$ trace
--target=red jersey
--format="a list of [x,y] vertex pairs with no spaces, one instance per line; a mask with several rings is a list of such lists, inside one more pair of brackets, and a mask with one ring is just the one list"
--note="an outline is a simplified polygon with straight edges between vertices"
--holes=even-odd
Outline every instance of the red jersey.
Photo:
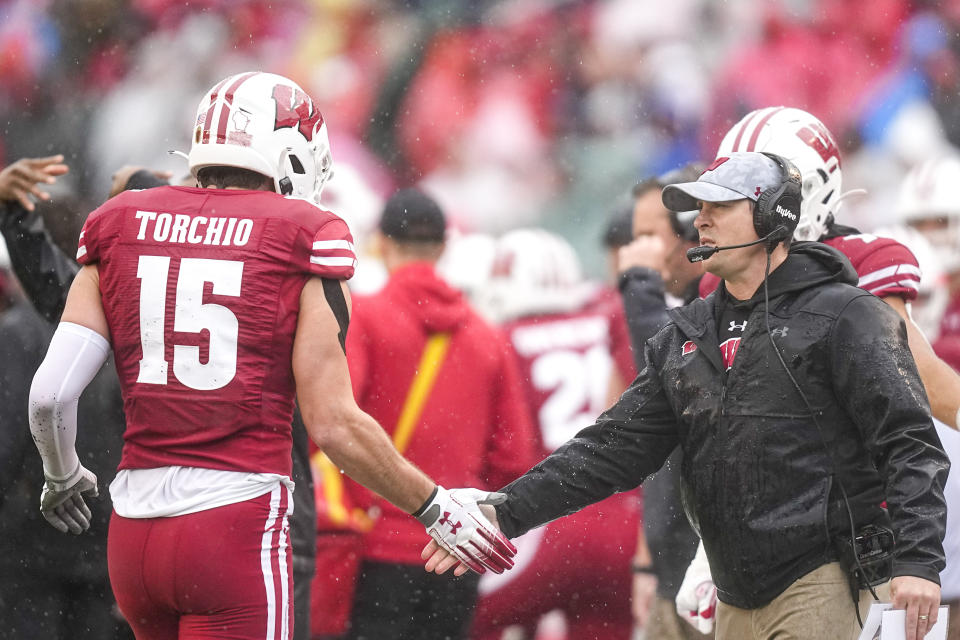
[[956,295],[949,303],[942,318],[940,326],[940,333],[932,347],[937,356],[946,362],[960,373],[960,295]]
[[[849,235],[839,235],[822,240],[822,242],[838,250],[847,257],[859,276],[858,286],[878,297],[899,296],[907,303],[917,298],[921,275],[917,259],[906,246],[895,239],[868,234],[854,233]],[[710,273],[706,273],[701,280],[699,288],[700,297],[705,297],[718,286],[721,279]]]
[[617,340],[618,330],[613,327],[624,318],[611,312],[615,307],[607,303],[607,296],[601,296],[580,310],[570,313],[521,317],[503,325],[520,359],[526,387],[526,396],[539,428],[543,446],[542,455],[546,455],[571,438],[581,429],[592,424],[600,413],[606,409],[611,374],[615,366],[621,369],[621,373],[628,382],[635,377],[628,337],[624,326],[624,340]]
[[101,294],[123,396],[127,427],[120,469],[186,466],[223,470],[291,474],[290,429],[295,391],[291,362],[301,289],[311,275],[344,280],[352,276],[356,261],[350,231],[341,219],[306,202],[263,191],[163,187],[142,191],[127,191],[105,203],[88,217],[80,237],[77,258],[81,264],[98,264]]
[[627,386],[637,375],[637,371],[623,302],[620,292],[615,288],[603,286],[588,304],[591,309],[606,314],[610,320],[609,328],[610,334],[609,346],[616,370]]
[[[640,521],[639,490],[620,493],[525,534],[515,541],[520,550],[518,566],[502,575],[487,574],[482,578],[471,638],[499,638],[508,625],[536,628],[541,615],[556,609],[565,613],[570,637],[630,638],[634,624],[630,606],[632,577],[630,565]],[[585,427],[591,425],[607,406],[608,386],[615,367],[627,381],[635,377],[620,296],[607,289],[577,312],[521,317],[503,325],[520,358],[527,398],[541,432],[542,455],[547,455]],[[602,522],[605,530],[602,543],[596,540],[596,524]]]

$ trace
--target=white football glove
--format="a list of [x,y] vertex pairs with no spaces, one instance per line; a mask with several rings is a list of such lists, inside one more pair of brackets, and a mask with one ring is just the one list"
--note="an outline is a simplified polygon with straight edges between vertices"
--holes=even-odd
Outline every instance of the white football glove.
[[66,479],[58,480],[47,477],[41,494],[40,509],[42,514],[49,523],[63,533],[70,532],[78,535],[89,528],[92,515],[81,494],[87,493],[92,497],[98,497],[97,477],[78,462],[76,469]]
[[678,614],[683,619],[699,631],[706,634],[713,631],[715,622],[717,603],[717,591],[712,579],[709,565],[704,547],[701,540],[695,556],[688,568],[675,600]]
[[414,515],[425,527],[429,535],[444,549],[473,571],[482,575],[487,569],[499,574],[513,567],[516,548],[480,511],[479,505],[498,505],[506,500],[506,495],[472,488],[448,490],[438,486],[433,497]]

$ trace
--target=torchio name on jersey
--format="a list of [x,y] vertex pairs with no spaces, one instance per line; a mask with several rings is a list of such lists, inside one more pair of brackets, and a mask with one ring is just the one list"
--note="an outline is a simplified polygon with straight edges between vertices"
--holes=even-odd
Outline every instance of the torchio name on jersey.
[[194,216],[138,210],[134,216],[141,221],[137,239],[144,240],[149,237],[158,242],[165,242],[227,246],[245,246],[249,240],[253,227],[253,219],[245,218]]
[[310,276],[343,280],[352,276],[356,263],[351,234],[343,220],[307,202],[264,191],[164,187],[123,193],[94,211],[85,223],[77,253],[79,263],[98,265],[102,299],[123,394],[127,423],[121,469],[189,466],[220,470],[290,474],[290,432],[295,387],[290,366],[301,289]]

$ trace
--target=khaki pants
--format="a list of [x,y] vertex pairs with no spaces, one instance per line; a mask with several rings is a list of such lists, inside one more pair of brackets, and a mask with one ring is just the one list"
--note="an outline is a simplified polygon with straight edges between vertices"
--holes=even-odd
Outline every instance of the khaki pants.
[[[719,602],[717,616],[717,640],[825,640],[856,640],[860,632],[846,577],[838,563],[831,563],[822,566],[798,579],[766,606],[748,611]],[[860,591],[860,615],[864,620],[873,598],[869,591]],[[882,601],[889,601],[889,583],[874,588]]]
[[673,600],[657,597],[652,604],[649,621],[645,630],[647,640],[708,640],[714,637],[714,634],[703,634],[696,630],[693,626],[681,619],[677,613],[676,605]]

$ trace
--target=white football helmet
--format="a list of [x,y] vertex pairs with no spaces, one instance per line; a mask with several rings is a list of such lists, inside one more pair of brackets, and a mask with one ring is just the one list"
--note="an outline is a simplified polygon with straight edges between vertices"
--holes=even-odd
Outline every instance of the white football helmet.
[[752,151],[773,153],[782,156],[796,165],[802,175],[802,202],[799,222],[794,234],[795,239],[814,241],[823,236],[831,220],[838,210],[843,195],[840,191],[842,174],[839,149],[832,135],[822,122],[806,111],[780,106],[755,110],[745,116],[726,133],[717,153],[718,157],[734,152]]
[[318,203],[324,183],[332,176],[332,160],[326,128],[323,118],[311,99],[296,83],[282,76],[260,72],[248,72],[227,77],[209,90],[199,104],[188,160],[191,173],[196,177],[199,169],[209,166],[232,166],[250,170],[272,177],[277,193]]
[[573,248],[564,238],[546,230],[537,228],[523,228],[508,232],[497,240],[489,284],[478,297],[478,305],[487,316],[497,322],[533,315],[570,312],[582,307],[597,290],[595,285],[584,280],[579,259]]
[[960,220],[960,158],[953,156],[945,156],[928,160],[914,167],[905,177],[901,185],[897,208],[898,215],[902,221],[909,222],[937,218],[945,218],[949,220]]
[[[937,254],[943,268],[950,273],[960,269],[960,193],[957,189],[960,184],[960,157],[947,155],[922,162],[908,173],[901,184],[897,207],[898,218],[903,222],[920,229]],[[936,224],[920,224],[925,222],[931,222]]]

